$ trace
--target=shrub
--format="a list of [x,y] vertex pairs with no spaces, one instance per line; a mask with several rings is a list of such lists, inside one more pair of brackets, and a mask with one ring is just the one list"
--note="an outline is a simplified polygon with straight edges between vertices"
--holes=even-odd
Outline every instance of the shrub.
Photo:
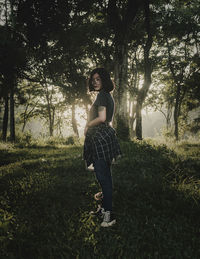
[[[33,136],[32,136],[31,132],[28,131],[23,133],[21,132],[17,132],[16,136],[15,137],[15,143],[20,144],[22,146],[26,146],[31,144],[33,140]],[[10,140],[10,137],[7,139]]]
[[72,135],[66,138],[68,139],[65,140],[65,144],[70,145],[75,145],[79,143],[79,138],[76,136]]
[[174,134],[173,129],[172,127],[169,128],[163,127],[161,131],[162,136],[165,138],[174,138]]

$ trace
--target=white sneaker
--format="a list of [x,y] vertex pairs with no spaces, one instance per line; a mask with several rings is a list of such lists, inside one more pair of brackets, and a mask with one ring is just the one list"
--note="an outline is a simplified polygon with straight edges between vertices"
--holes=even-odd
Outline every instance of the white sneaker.
[[101,224],[102,227],[108,227],[112,226],[116,223],[116,219],[113,219],[112,213],[109,211],[105,211],[104,213],[103,222]]

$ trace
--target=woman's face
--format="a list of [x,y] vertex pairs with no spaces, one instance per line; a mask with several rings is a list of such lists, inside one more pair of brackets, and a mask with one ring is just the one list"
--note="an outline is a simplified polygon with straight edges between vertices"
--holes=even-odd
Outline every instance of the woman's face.
[[98,73],[95,73],[92,78],[92,84],[95,90],[95,91],[99,91],[102,87],[102,82],[100,77]]

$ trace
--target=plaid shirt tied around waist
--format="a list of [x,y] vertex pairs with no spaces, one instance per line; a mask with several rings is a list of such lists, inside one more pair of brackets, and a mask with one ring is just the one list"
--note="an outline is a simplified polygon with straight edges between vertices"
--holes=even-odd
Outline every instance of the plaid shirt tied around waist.
[[83,159],[86,160],[87,167],[89,166],[96,160],[102,159],[108,162],[112,163],[113,160],[117,159],[117,157],[121,156],[121,150],[117,139],[115,130],[107,123],[102,123],[99,125],[95,126],[88,129],[85,140],[84,145]]

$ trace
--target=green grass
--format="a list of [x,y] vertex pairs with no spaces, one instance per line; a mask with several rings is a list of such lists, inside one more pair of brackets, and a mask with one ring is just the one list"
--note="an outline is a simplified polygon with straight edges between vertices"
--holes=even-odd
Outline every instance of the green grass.
[[121,144],[124,156],[113,168],[114,195],[113,202],[117,220],[117,224],[111,228],[105,229],[100,227],[100,220],[89,217],[88,212],[96,206],[93,196],[99,189],[93,173],[85,171],[83,161],[81,160],[82,146],[20,146],[2,144],[0,148],[0,239],[1,245],[0,258],[32,258],[36,259],[63,258],[131,258],[135,259],[158,258],[189,258],[196,259],[200,258],[200,162],[199,158],[200,150],[200,143],[181,143],[171,147],[148,140],[148,141],[135,141]]

